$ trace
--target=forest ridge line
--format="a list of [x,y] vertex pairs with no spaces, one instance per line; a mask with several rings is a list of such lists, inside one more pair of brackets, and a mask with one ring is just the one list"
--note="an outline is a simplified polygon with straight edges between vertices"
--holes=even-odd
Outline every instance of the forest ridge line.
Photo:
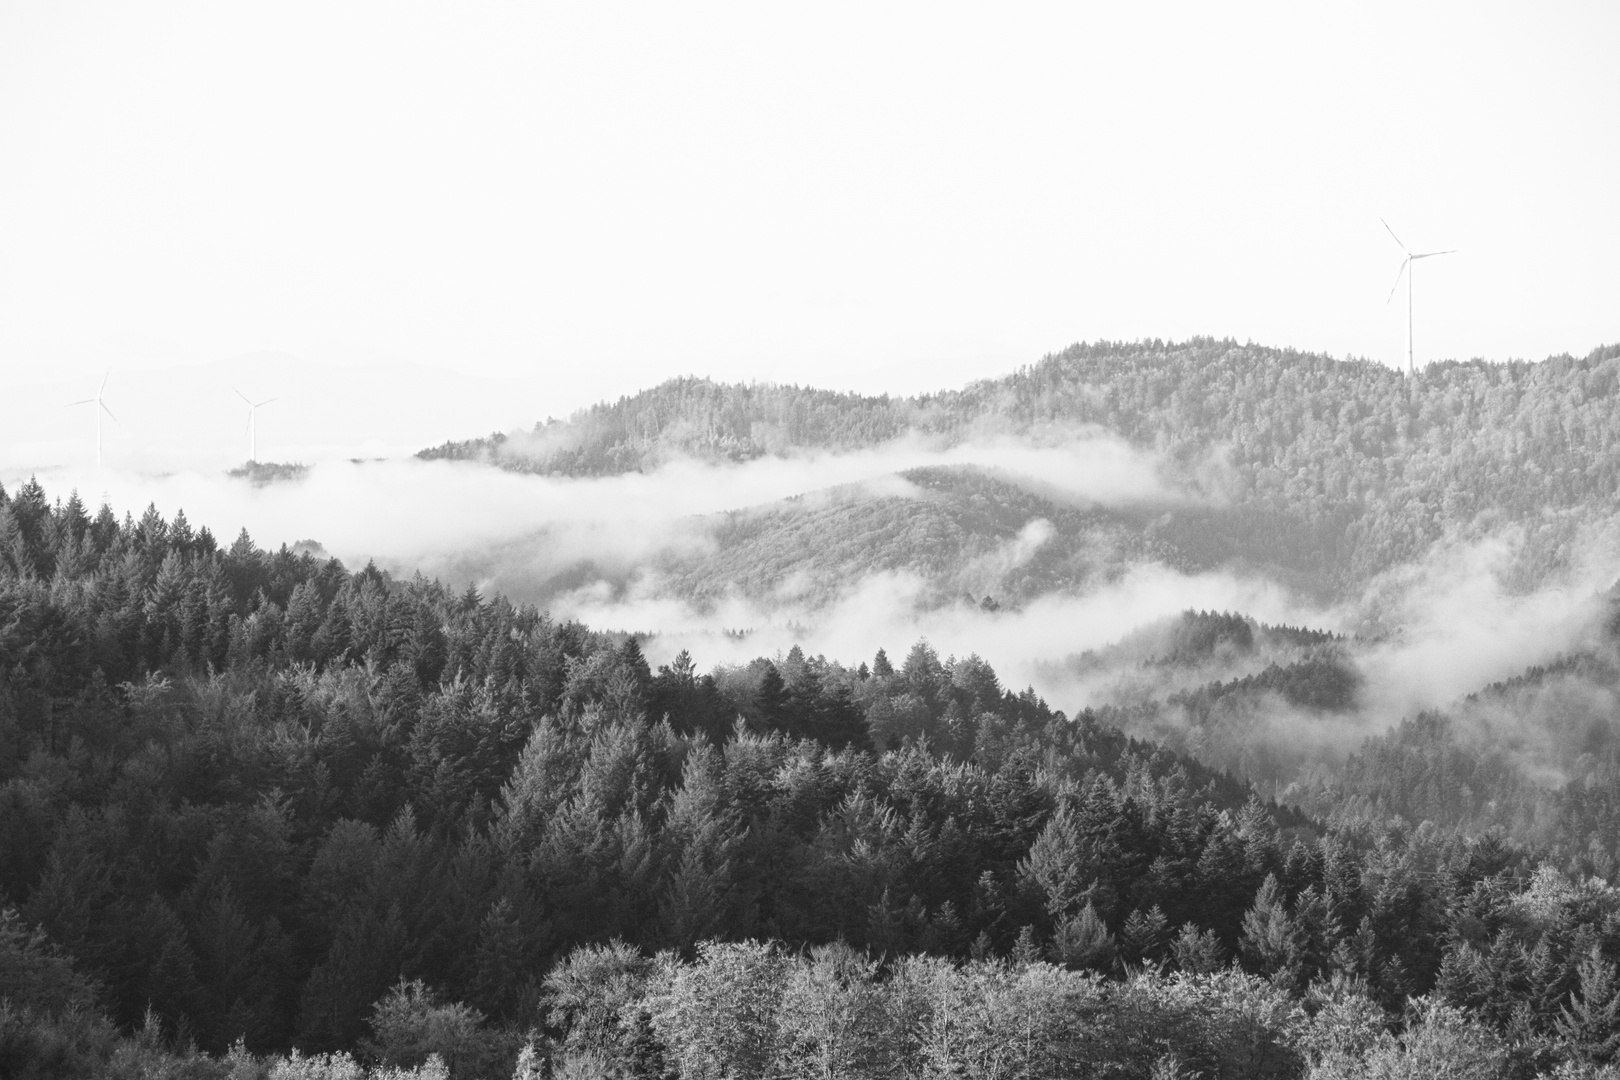
[[1152,453],[1166,482],[1216,506],[1232,533],[1284,538],[1263,565],[1309,569],[1307,576],[1325,591],[1344,594],[1391,567],[1418,561],[1443,538],[1466,542],[1513,533],[1516,580],[1532,585],[1570,568],[1582,544],[1607,525],[1609,499],[1620,484],[1620,344],[1538,362],[1436,362],[1413,377],[1375,363],[1198,337],[1186,342],[1100,343],[1074,346],[1003,378],[977,382],[959,390],[906,398],[874,397],[779,384],[727,384],[687,377],[517,433],[447,444],[419,452],[420,458],[482,462],[504,469],[547,476],[596,477],[651,471],[678,459],[733,465],[771,456],[864,450],[910,436],[953,446],[988,438],[1046,443],[1106,433]]
[[[909,433],[962,438],[983,421],[998,420],[1010,434],[1045,423],[1095,424],[1148,447],[1215,435],[1222,414],[1233,413],[1229,395],[1262,379],[1312,407],[1317,414],[1335,397],[1368,403],[1400,393],[1404,411],[1422,417],[1431,398],[1496,389],[1495,397],[1536,397],[1575,376],[1585,394],[1611,397],[1617,385],[1606,364],[1620,356],[1620,344],[1598,347],[1582,359],[1563,354],[1540,361],[1436,361],[1410,379],[1404,373],[1371,361],[1197,337],[1181,343],[1160,341],[1079,343],[1000,378],[979,379],[962,388],[909,396],[867,395],[784,382],[723,383],[704,377],[677,377],[640,392],[579,410],[566,420],[539,421],[532,431],[453,441],[417,453],[422,459],[489,459],[507,468],[557,475],[604,475],[653,467],[672,454],[733,461],[793,450],[839,451],[870,447]],[[1195,409],[1185,399],[1212,390],[1218,394]]]

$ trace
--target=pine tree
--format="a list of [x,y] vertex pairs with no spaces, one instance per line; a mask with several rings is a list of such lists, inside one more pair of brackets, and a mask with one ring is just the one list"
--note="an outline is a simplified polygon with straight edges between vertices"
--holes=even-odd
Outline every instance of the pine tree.
[[182,1023],[193,1028],[211,1026],[214,1001],[209,998],[198,976],[198,961],[190,945],[184,925],[173,910],[160,896],[152,895],[136,921],[124,929],[131,942],[139,971],[127,987],[126,1007],[135,1007],[139,1003],[156,1012],[170,1031],[178,1030]]
[[1020,931],[1012,949],[1011,958],[1015,964],[1025,967],[1040,961],[1042,951],[1035,933],[1034,927],[1026,924]]
[[71,1010],[89,1010],[94,1007],[97,987],[77,969],[71,959],[52,944],[41,928],[28,928],[14,908],[0,909],[0,999],[53,1014]]
[[686,952],[698,941],[738,927],[739,918],[733,893],[734,859],[737,855],[743,830],[735,814],[725,803],[720,755],[708,745],[700,744],[689,750],[681,786],[671,797],[662,837],[669,850],[665,859],[675,867],[659,902],[659,942]]
[[1057,926],[1049,951],[1056,962],[1074,969],[1107,969],[1112,965],[1117,951],[1113,937],[1093,906],[1088,902],[1078,913],[1062,920]]
[[1225,955],[1218,938],[1212,930],[1202,930],[1196,925],[1190,922],[1183,925],[1179,934],[1172,946],[1172,955],[1176,968],[1182,971],[1195,974],[1206,974],[1220,970],[1225,963]]
[[765,731],[788,731],[791,722],[789,716],[789,700],[785,684],[775,664],[767,661],[754,700],[754,708]]
[[110,551],[119,538],[120,528],[111,506],[104,502],[99,508],[96,516],[91,525],[91,533],[98,556]]
[[37,571],[25,537],[13,511],[10,506],[0,506],[0,569],[25,580],[33,576]]
[[1256,895],[1254,904],[1243,920],[1239,951],[1247,966],[1259,973],[1269,976],[1279,985],[1292,989],[1298,988],[1303,975],[1301,931],[1287,911],[1276,875],[1268,875]]
[[168,533],[168,538],[171,548],[178,550],[184,554],[190,554],[194,548],[196,537],[191,528],[183,509],[179,509],[169,526]]
[[1151,909],[1145,911],[1138,908],[1126,919],[1121,936],[1121,950],[1126,961],[1139,964],[1150,963],[1160,958],[1169,942],[1168,923],[1159,905],[1155,904]]
[[1614,964],[1604,958],[1599,946],[1594,946],[1578,967],[1579,987],[1570,994],[1569,1004],[1563,1007],[1555,1023],[1556,1031],[1587,1061],[1603,1064],[1613,1061],[1620,1050],[1620,984]]
[[398,905],[393,903],[380,913],[368,904],[350,908],[324,961],[311,972],[300,993],[298,1027],[300,1044],[317,1049],[341,1049],[354,1046],[365,1031],[366,1014],[372,1004],[397,980],[411,939]]
[[539,842],[548,822],[566,800],[577,783],[587,751],[577,738],[571,738],[554,718],[544,717],[535,727],[501,793],[493,831],[498,845],[510,857],[525,857]]
[[268,933],[251,924],[227,886],[221,888],[204,904],[192,927],[192,938],[198,945],[199,974],[210,1000],[215,1003],[213,1028],[201,1032],[206,1044],[217,1053],[241,1037],[258,1047],[274,1041],[280,1033],[279,997],[284,991],[282,968],[288,967],[288,943],[274,923]]

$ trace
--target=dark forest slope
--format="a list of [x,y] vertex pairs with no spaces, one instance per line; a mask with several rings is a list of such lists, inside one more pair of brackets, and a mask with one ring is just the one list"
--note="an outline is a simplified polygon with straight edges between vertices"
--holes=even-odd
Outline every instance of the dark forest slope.
[[[685,653],[653,672],[634,638],[597,633],[506,602],[255,546],[244,533],[227,549],[180,518],[94,516],[29,484],[0,498],[0,1069],[7,1076],[360,1077],[349,1059],[255,1061],[248,1052],[354,1051],[381,1065],[437,1064],[402,1077],[474,1080],[521,1075],[808,1075],[802,1032],[857,1001],[865,1017],[849,1038],[891,1067],[832,1075],[970,1074],[983,1046],[1026,1048],[1012,1076],[1167,1076],[1165,1062],[1196,1061],[1200,1075],[1302,1077],[1337,1052],[1360,1071],[1309,1075],[1433,1075],[1421,1054],[1473,1054],[1474,1076],[1500,1078],[1601,1062],[1619,1034],[1620,901],[1609,853],[1578,830],[1539,846],[1357,813],[1327,824],[1261,801],[1232,776],[1006,687],[978,657],[942,659],[920,642],[896,665],[881,653],[854,667],[797,651],[701,676]],[[1160,662],[1197,665],[1226,652],[1329,651],[1326,636],[1205,613],[1180,620],[1150,646]],[[1256,689],[1330,711],[1353,686],[1310,659],[1200,693],[1209,706]],[[726,1048],[743,1001],[765,1032],[742,1059]],[[714,1037],[725,1072],[692,1057]],[[1404,1048],[1386,1032],[1409,1007]]]

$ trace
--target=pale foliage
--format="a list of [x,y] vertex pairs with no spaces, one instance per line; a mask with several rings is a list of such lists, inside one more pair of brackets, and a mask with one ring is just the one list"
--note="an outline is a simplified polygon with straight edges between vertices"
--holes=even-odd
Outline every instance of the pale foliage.
[[295,1048],[288,1057],[280,1060],[271,1066],[269,1074],[270,1080],[365,1080],[365,1071],[347,1052],[304,1056]]

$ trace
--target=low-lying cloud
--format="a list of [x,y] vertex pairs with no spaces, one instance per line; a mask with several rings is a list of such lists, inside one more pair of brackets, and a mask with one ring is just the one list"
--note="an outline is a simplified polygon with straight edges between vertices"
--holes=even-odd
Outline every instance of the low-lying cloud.
[[[102,501],[136,512],[153,502],[166,517],[183,508],[194,525],[208,525],[227,544],[243,526],[262,547],[313,539],[343,561],[443,572],[476,556],[495,555],[487,583],[502,587],[501,570],[512,569],[512,582],[538,581],[582,562],[619,571],[641,565],[660,552],[699,549],[708,542],[704,516],[841,487],[854,496],[909,497],[917,490],[898,473],[922,467],[973,465],[1061,492],[1070,498],[1108,504],[1183,497],[1164,481],[1159,459],[1115,439],[1093,435],[1042,448],[997,439],[940,448],[913,437],[853,453],[792,455],[724,465],[675,460],[652,472],[582,479],[526,475],[472,463],[405,459],[320,464],[300,480],[257,487],[213,473],[177,472],[155,475],[109,470],[45,470],[38,475],[53,496],[76,489],[91,507]],[[12,475],[8,487],[26,478]]]
[[[900,474],[929,466],[973,466],[1047,497],[1108,506],[1209,500],[1156,457],[1115,439],[1086,433],[1042,446],[995,437],[943,447],[912,438],[856,453],[792,455],[724,465],[675,460],[649,473],[586,479],[533,476],[465,462],[403,460],[319,464],[303,479],[258,487],[217,474],[48,471],[39,478],[53,497],[77,488],[84,500],[138,513],[150,502],[169,518],[180,508],[228,545],[243,526],[263,548],[312,540],[353,568],[370,560],[399,573],[421,572],[535,603],[600,628],[647,632],[649,659],[663,663],[684,647],[705,667],[801,648],[854,664],[885,648],[897,662],[918,638],[927,638],[941,656],[978,653],[1014,688],[1030,685],[1064,711],[1143,700],[1246,674],[1289,656],[1257,653],[1190,666],[1149,668],[1126,649],[1098,668],[1075,659],[1193,609],[1240,612],[1266,623],[1310,626],[1347,635],[1338,647],[1362,678],[1355,708],[1323,716],[1260,693],[1242,718],[1257,745],[1288,745],[1286,760],[1236,762],[1243,768],[1294,768],[1313,757],[1338,756],[1423,709],[1446,708],[1471,691],[1591,646],[1605,613],[1599,594],[1613,581],[1614,545],[1590,541],[1557,580],[1530,593],[1511,587],[1517,536],[1436,545],[1421,562],[1388,570],[1352,601],[1322,607],[1257,572],[1184,572],[1150,561],[1127,562],[1072,589],[1048,592],[1003,610],[973,601],[1030,563],[1054,537],[1053,523],[1039,516],[945,572],[948,584],[911,570],[874,570],[828,584],[789,574],[767,591],[738,589],[696,600],[672,585],[661,567],[714,550],[718,516],[754,507],[762,514],[785,499],[912,499],[926,494]],[[1583,701],[1582,716],[1599,713],[1615,695],[1569,681],[1557,701]],[[1201,735],[1172,709],[1156,713],[1161,734],[1181,731],[1190,750]],[[1548,760],[1582,733],[1519,739]],[[1510,709],[1473,713],[1499,737],[1515,723]]]
[[1045,595],[1015,611],[991,611],[970,602],[939,608],[924,603],[931,584],[912,574],[876,574],[855,583],[834,603],[814,609],[789,605],[766,605],[737,596],[705,610],[659,592],[655,583],[647,583],[632,596],[615,598],[590,587],[562,597],[557,610],[592,624],[655,633],[645,648],[651,660],[666,660],[684,647],[706,664],[736,662],[784,651],[796,643],[807,652],[855,664],[884,648],[897,664],[912,643],[925,637],[941,656],[976,653],[991,663],[1010,687],[1032,685],[1049,695],[1055,707],[1083,707],[1062,679],[1052,677],[1052,663],[1074,653],[1106,645],[1131,629],[1171,617],[1189,606],[1254,612],[1267,619],[1295,610],[1284,590],[1269,581],[1220,573],[1186,575],[1158,565],[1143,564],[1085,595]]
[[[1511,532],[1472,542],[1440,542],[1416,563],[1389,569],[1349,603],[1315,610],[1287,596],[1270,619],[1259,609],[1239,609],[1263,622],[1282,622],[1339,632],[1340,641],[1313,644],[1274,634],[1251,650],[1221,650],[1196,663],[1154,665],[1152,642],[1168,633],[1137,632],[1144,645],[1046,666],[1039,673],[1069,691],[1058,699],[1118,707],[1117,718],[1136,723],[1138,732],[1182,747],[1206,760],[1250,776],[1287,781],[1314,763],[1342,758],[1366,740],[1426,711],[1444,712],[1461,741],[1511,753],[1526,775],[1558,780],[1577,755],[1620,744],[1620,725],[1616,725],[1614,647],[1604,628],[1613,611],[1606,593],[1614,581],[1612,548],[1593,539],[1572,554],[1570,570],[1530,592],[1512,588],[1522,535]],[[1357,689],[1345,707],[1302,706],[1260,686],[1195,708],[1184,695],[1212,684],[1261,675],[1268,667],[1325,661],[1353,673]],[[1476,696],[1482,690],[1550,666],[1524,684]]]

